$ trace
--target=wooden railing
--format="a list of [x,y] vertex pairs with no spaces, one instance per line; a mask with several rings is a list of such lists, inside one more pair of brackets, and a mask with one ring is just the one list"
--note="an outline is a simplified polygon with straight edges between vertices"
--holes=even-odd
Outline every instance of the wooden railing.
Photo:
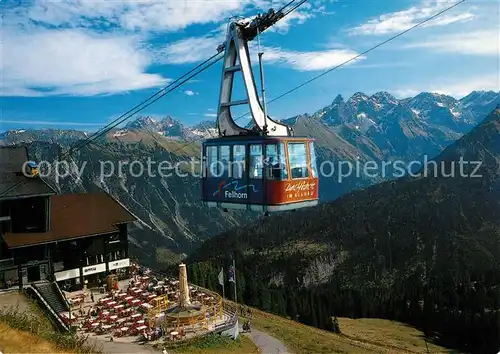
[[[222,298],[220,294],[209,289],[191,283],[187,285],[195,286],[196,288],[201,290],[205,293],[210,295],[217,299],[218,299],[218,303],[222,304],[222,308],[221,311],[229,313],[229,319],[223,323],[219,324],[215,326],[215,333],[219,333],[229,329],[233,327],[237,323],[238,317],[238,312],[236,307],[232,304],[225,302]],[[151,270],[152,274],[158,278],[162,278],[169,277],[168,275],[158,271]]]

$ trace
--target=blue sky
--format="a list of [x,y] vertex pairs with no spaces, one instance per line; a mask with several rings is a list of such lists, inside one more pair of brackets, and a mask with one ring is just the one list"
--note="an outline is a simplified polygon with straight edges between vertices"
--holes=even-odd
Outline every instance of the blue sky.
[[[224,40],[226,19],[233,15],[252,16],[271,7],[279,8],[289,0],[169,0],[160,2],[124,0],[36,1],[4,1],[2,64],[0,131],[29,128],[72,128],[91,131],[109,122],[216,52],[216,47]],[[444,92],[458,98],[473,90],[500,90],[499,73],[499,6],[497,2],[468,0],[440,17],[379,48],[347,66],[332,72],[287,96],[269,105],[269,115],[280,119],[303,113],[310,113],[330,103],[338,93],[348,97],[358,91],[370,94],[379,91],[389,91],[397,97],[408,97],[422,91]],[[311,0],[261,36],[264,52],[267,98],[271,99],[451,5],[454,1],[408,0]],[[188,125],[213,118],[217,106],[221,68],[219,63],[140,113],[155,116],[171,115]],[[256,52],[255,40],[250,48]]]

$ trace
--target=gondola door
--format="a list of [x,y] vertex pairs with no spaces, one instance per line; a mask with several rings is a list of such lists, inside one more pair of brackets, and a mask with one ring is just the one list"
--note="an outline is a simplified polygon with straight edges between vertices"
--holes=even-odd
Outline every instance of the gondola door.
[[250,143],[248,146],[248,159],[249,161],[247,190],[248,190],[249,201],[253,206],[253,210],[260,209],[258,210],[263,210],[266,203],[266,192],[264,188],[264,150],[265,146],[261,143]]
[[248,159],[247,144],[237,142],[231,145],[231,192],[234,197],[233,202],[239,204],[241,204],[242,208],[247,208],[250,203],[251,193],[248,187],[249,182],[248,175]]

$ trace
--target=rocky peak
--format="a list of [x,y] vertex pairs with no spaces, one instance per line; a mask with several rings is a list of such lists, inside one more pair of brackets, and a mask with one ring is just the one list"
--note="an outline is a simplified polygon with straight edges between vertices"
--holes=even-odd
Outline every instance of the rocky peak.
[[154,119],[150,116],[141,116],[136,119],[136,120],[129,122],[126,126],[127,129],[141,129],[148,130],[157,131],[159,127],[159,125],[158,121]]
[[340,94],[338,94],[334,100],[333,99],[332,106],[334,105],[338,105],[344,103],[344,100],[342,95]]
[[355,92],[348,101],[349,102],[355,102],[357,103],[368,100],[369,98],[370,97],[361,92]]
[[392,95],[389,93],[385,91],[381,91],[372,95],[370,98],[371,99],[378,102],[378,103],[385,104],[390,104],[395,105],[399,104],[398,100]]

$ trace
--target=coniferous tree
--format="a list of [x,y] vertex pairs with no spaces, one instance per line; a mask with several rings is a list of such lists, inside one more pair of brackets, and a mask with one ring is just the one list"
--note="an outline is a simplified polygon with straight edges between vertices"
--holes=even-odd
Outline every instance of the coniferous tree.
[[271,295],[268,286],[265,285],[261,283],[260,294],[261,298],[260,299],[260,308],[261,308],[265,311],[266,311],[270,312],[272,307],[271,299]]

